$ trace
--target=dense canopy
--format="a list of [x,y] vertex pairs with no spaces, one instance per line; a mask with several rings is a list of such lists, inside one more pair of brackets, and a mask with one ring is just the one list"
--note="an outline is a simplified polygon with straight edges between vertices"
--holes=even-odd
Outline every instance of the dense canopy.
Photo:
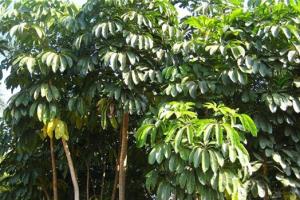
[[[11,70],[5,81],[7,89],[17,91],[10,99],[1,119],[0,144],[0,198],[4,200],[67,199],[116,199],[203,200],[226,199],[238,200],[255,199],[300,199],[300,50],[300,3],[295,0],[287,1],[275,0],[194,0],[188,1],[150,0],[88,0],[81,8],[65,0],[0,0],[0,31],[2,36],[0,40],[1,68]],[[177,7],[188,11],[191,15],[180,19]]]

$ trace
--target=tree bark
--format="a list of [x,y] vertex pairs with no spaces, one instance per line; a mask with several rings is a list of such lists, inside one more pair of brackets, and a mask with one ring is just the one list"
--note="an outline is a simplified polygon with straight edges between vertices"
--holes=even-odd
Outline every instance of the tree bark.
[[126,174],[127,160],[127,156],[128,138],[128,127],[129,115],[127,112],[123,114],[122,125],[121,145],[120,157],[119,162],[120,162],[119,179],[119,200],[125,200],[125,196],[126,178]]
[[67,143],[63,138],[62,141],[64,149],[66,155],[69,168],[71,176],[73,186],[74,190],[74,200],[79,200],[79,188],[77,179],[76,175],[75,170],[71,156],[71,154]]
[[46,189],[42,189],[42,191],[43,191],[46,198],[46,200],[50,200],[50,197]]
[[111,200],[115,200],[116,196],[118,182],[119,170],[119,164],[117,164],[116,169],[117,167],[115,174],[114,182],[113,189],[112,193]]
[[113,188],[111,199],[111,200],[115,200],[116,199],[116,195],[118,184],[119,171],[120,167],[120,159],[119,161],[120,157],[121,146],[122,136],[122,128],[120,128],[119,136],[120,142],[118,146],[119,147],[117,153],[115,155],[116,159],[116,163],[115,174]]
[[50,138],[50,148],[51,156],[52,172],[52,180],[53,196],[53,200],[58,200],[58,195],[57,184],[57,180],[56,165],[54,149],[54,143],[52,138]]
[[101,187],[100,200],[103,200],[104,189],[105,183],[106,169],[106,161],[104,161],[103,170],[101,183]]
[[90,176],[90,167],[88,162],[87,164],[87,170],[86,185],[86,196],[87,200],[89,200],[89,190]]

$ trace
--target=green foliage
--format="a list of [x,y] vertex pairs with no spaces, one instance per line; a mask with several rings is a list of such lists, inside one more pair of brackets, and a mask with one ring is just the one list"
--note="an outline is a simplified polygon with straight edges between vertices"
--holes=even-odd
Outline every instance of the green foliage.
[[[239,107],[242,112],[251,113],[259,132],[257,141],[250,139],[247,149],[256,168],[255,172],[249,179],[248,193],[253,196],[249,198],[263,198],[267,196],[276,196],[280,198],[287,198],[282,191],[299,196],[298,158],[299,150],[298,144],[299,130],[299,93],[298,82],[299,72],[298,68],[299,20],[299,3],[294,1],[207,1],[189,7],[193,15],[182,22],[187,26],[186,31],[189,36],[185,41],[179,41],[174,44],[173,51],[186,58],[179,67],[173,67],[177,70],[176,77],[166,77],[172,83],[167,83],[165,93],[169,95],[168,88],[175,86],[180,90],[172,93],[174,97],[179,98],[183,95],[189,95],[193,98],[208,101],[212,100],[216,101],[220,100],[233,107]],[[208,86],[204,90],[203,82]]]
[[212,110],[211,118],[199,118],[194,109],[194,103],[172,102],[160,107],[156,116],[145,119],[142,126],[137,130],[136,137],[139,147],[150,145],[148,160],[149,164],[154,165],[154,168],[147,176],[146,186],[149,191],[156,189],[158,199],[168,199],[171,195],[175,195],[177,199],[192,199],[196,198],[207,199],[224,199],[225,193],[233,197],[231,199],[246,199],[244,185],[244,180],[251,172],[248,153],[244,145],[246,142],[245,133],[250,132],[255,136],[257,133],[256,126],[251,118],[245,114],[239,114],[234,110],[224,106],[211,103],[204,104],[203,108]]
[[[135,116],[141,115],[148,107],[147,103],[159,92],[159,85],[162,81],[161,70],[166,64],[175,64],[168,45],[170,41],[182,37],[175,27],[178,23],[174,7],[168,1],[149,1],[145,2],[133,1],[89,1],[79,10],[72,4],[59,0],[43,1],[22,0],[15,2],[6,2],[0,30],[13,47],[3,62],[3,67],[12,71],[6,80],[7,89],[20,89],[10,100],[8,107],[4,113],[5,119],[10,126],[22,127],[26,123],[25,119],[37,124],[32,136],[41,135],[45,142],[48,137],[52,138],[69,140],[71,152],[77,144],[81,134],[86,133],[88,138],[93,132],[102,135],[98,140],[109,141],[108,145],[109,153],[105,151],[99,153],[98,146],[96,151],[85,151],[81,158],[87,163],[86,159],[101,154],[95,163],[103,170],[102,163],[98,161],[110,160],[109,168],[114,169],[118,155],[117,146],[120,142],[118,138],[118,131],[108,128],[117,128],[122,112],[128,112],[133,115],[132,122],[136,121]],[[86,166],[77,165],[80,171],[79,182],[85,183]],[[107,190],[112,190],[114,181],[110,181],[107,185]],[[93,188],[98,188],[97,197],[99,194],[99,182],[95,181]],[[66,163],[61,162],[62,158],[62,154],[58,158],[61,165],[66,169]],[[103,135],[100,125],[110,133]],[[162,26],[168,28],[168,32],[162,34]],[[114,171],[110,171],[110,180],[114,178]],[[134,196],[146,197],[145,192]],[[75,161],[80,157],[74,152]],[[81,148],[90,148],[88,143]],[[68,190],[59,192],[67,195]],[[18,135],[22,135],[22,130],[18,130]],[[132,184],[141,181],[137,179]],[[49,193],[50,187],[45,189]],[[101,191],[105,190],[101,185]],[[24,199],[30,199],[27,195]]]
[[[128,162],[129,168],[128,198],[149,199],[153,191],[159,199],[167,199],[176,194],[176,199],[253,199],[268,198],[291,199],[300,197],[299,129],[300,98],[299,57],[300,53],[299,16],[300,4],[295,1],[262,1],[220,0],[214,1],[122,0],[89,0],[81,9],[66,1],[52,0],[24,0],[16,1],[2,0],[0,4],[1,18],[0,31],[4,38],[0,43],[0,53],[6,55],[0,66],[11,71],[5,82],[8,89],[19,90],[10,100],[4,115],[8,127],[5,134],[1,135],[5,144],[1,150],[4,159],[1,163],[0,186],[5,192],[0,194],[0,199],[42,199],[51,196],[50,178],[49,149],[46,144],[49,137],[68,139],[77,170],[80,187],[85,187],[88,168],[91,172],[91,188],[95,188],[94,196],[110,197],[115,173],[112,169],[116,168],[120,140],[118,136],[122,113],[130,113],[129,132],[137,131],[134,139],[130,133]],[[61,146],[57,145],[55,152],[57,156],[61,199],[69,199],[71,182],[67,174],[67,167]],[[175,4],[190,11],[192,16],[179,21]],[[144,191],[141,176],[150,168],[146,183],[148,193]],[[136,145],[145,149],[150,166],[146,166],[145,153],[135,149]],[[99,171],[108,175],[103,187],[100,178]],[[140,128],[140,122],[147,117]],[[81,199],[87,195],[82,193]]]

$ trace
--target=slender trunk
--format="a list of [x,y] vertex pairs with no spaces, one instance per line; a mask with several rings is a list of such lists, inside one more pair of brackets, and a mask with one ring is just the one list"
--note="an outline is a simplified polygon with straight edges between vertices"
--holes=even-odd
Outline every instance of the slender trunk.
[[120,128],[119,137],[120,143],[118,145],[119,147],[117,153],[115,155],[116,159],[116,163],[115,174],[113,188],[111,199],[111,200],[115,200],[116,199],[116,195],[118,186],[118,182],[120,166],[120,159],[119,161],[120,157],[121,146],[122,136],[122,128]]
[[87,200],[89,200],[89,190],[90,176],[90,171],[89,162],[87,165],[87,170],[86,185],[86,196]]
[[[268,175],[268,169],[267,164],[264,164],[263,167],[263,171],[264,177],[267,177]],[[265,186],[265,195],[264,200],[269,200],[269,197],[267,183]]]
[[118,183],[119,169],[119,164],[117,160],[116,163],[116,168],[114,180],[113,190],[112,193],[111,200],[115,200],[116,196],[117,187]]
[[77,179],[76,175],[75,170],[71,156],[71,154],[67,143],[63,138],[62,141],[64,149],[66,155],[69,168],[71,176],[73,186],[74,190],[74,200],[79,200],[79,188]]
[[120,161],[119,180],[119,200],[125,200],[125,196],[126,178],[126,174],[127,160],[127,156],[128,138],[128,127],[129,115],[127,112],[123,114],[122,127],[122,135],[120,157]]
[[[91,187],[93,188],[93,196],[96,196],[96,192],[95,187]],[[94,184],[92,177],[91,176],[91,182],[93,186]],[[92,198],[91,197],[91,199],[92,199]]]
[[56,165],[54,149],[54,143],[52,138],[50,138],[50,148],[51,156],[52,172],[52,182],[53,186],[52,184],[53,192],[53,200],[58,200],[58,195],[57,184],[57,180]]
[[46,200],[50,200],[50,197],[46,189],[42,189],[42,191],[43,191],[46,198]]
[[101,187],[100,200],[103,200],[104,187],[105,183],[106,169],[106,161],[104,161],[103,171],[102,176]]

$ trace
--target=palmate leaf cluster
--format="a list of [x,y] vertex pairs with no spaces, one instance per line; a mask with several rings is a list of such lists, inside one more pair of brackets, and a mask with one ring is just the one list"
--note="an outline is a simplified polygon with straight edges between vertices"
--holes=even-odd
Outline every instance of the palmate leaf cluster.
[[250,132],[255,137],[257,133],[256,126],[250,117],[245,114],[238,114],[236,111],[222,105],[211,104],[205,104],[204,108],[213,110],[212,118],[198,118],[197,114],[194,110],[194,103],[186,103],[172,102],[162,106],[155,118],[148,118],[138,130],[136,135],[139,146],[144,146],[148,143],[151,150],[148,156],[148,161],[151,166],[155,164],[155,168],[147,174],[146,188],[150,191],[157,186],[157,195],[158,199],[167,199],[172,194],[176,195],[176,199],[225,199],[225,194],[232,196],[232,199],[246,199],[246,193],[244,186],[244,182],[251,173],[251,166],[249,162],[249,155],[244,145],[246,142],[245,133]]
[[[12,70],[6,81],[7,89],[20,89],[10,100],[4,115],[9,130],[2,136],[12,141],[1,150],[4,157],[0,170],[4,177],[0,182],[6,191],[0,194],[1,199],[41,199],[51,195],[51,169],[47,141],[51,138],[68,140],[77,171],[80,188],[84,188],[89,169],[91,177],[91,190],[97,198],[110,198],[112,190],[120,139],[118,138],[122,114],[128,112],[130,116],[129,129],[128,177],[127,196],[139,199],[151,199],[151,194],[160,199],[251,199],[269,198],[290,199],[299,197],[300,179],[299,119],[300,105],[299,92],[300,32],[299,3],[295,1],[251,1],[229,0],[208,1],[128,0],[90,0],[80,8],[68,2],[56,0],[21,0],[16,2],[2,1],[0,30],[6,42],[0,42],[0,51],[6,55],[0,66]],[[57,144],[55,151],[58,160],[59,192],[62,199],[70,197],[71,183],[61,145]],[[188,9],[192,16],[179,21],[174,5]],[[87,193],[81,191],[81,198],[85,198]],[[108,176],[100,180],[102,172]],[[146,181],[139,177],[146,176]]]

